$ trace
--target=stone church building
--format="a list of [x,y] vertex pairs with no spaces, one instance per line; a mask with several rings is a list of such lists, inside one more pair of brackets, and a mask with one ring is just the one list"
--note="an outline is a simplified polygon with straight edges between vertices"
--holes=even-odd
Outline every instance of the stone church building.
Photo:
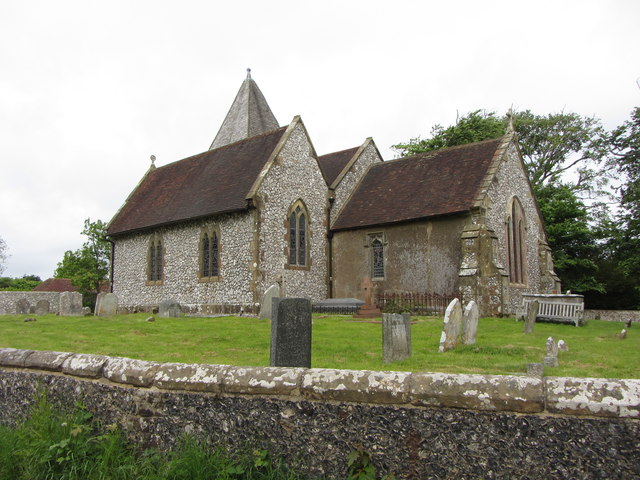
[[372,139],[367,139],[359,146],[319,157],[299,116],[281,128],[256,83],[248,74],[209,150],[161,167],[152,165],[108,225],[108,236],[113,241],[112,284],[122,309],[147,310],[170,298],[195,312],[258,312],[264,290],[277,282],[284,296],[307,297],[315,301],[327,298],[363,298],[362,280],[371,277],[375,294],[417,292],[459,295],[464,302],[476,300],[484,316],[513,312],[523,293],[549,293],[560,288],[541,220],[513,130],[500,138],[385,162]]

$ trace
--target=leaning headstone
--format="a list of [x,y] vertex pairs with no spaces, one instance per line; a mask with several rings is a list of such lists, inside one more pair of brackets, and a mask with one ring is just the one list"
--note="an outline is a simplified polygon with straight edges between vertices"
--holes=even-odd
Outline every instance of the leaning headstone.
[[82,304],[82,294],[76,292],[72,292],[66,291],[60,293],[60,307],[59,312],[60,316],[80,316],[84,315]]
[[383,363],[389,363],[403,360],[411,356],[411,322],[409,314],[385,313],[382,316]]
[[50,311],[50,304],[48,300],[42,299],[37,302],[35,309],[35,314],[38,315],[44,315],[49,313]]
[[16,314],[27,314],[29,313],[30,303],[25,298],[18,300],[16,303]]
[[524,329],[524,333],[532,333],[534,329],[535,322],[539,311],[539,303],[537,299],[533,301],[528,303],[527,306],[527,310],[525,320]]
[[182,308],[180,304],[174,300],[165,300],[160,303],[159,308],[158,316],[167,318],[172,317],[180,317],[182,314]]
[[272,319],[272,301],[274,297],[280,297],[280,287],[277,283],[269,287],[265,292],[263,296],[260,310],[259,319]]
[[282,298],[274,297],[272,305],[271,340],[270,353],[270,366],[295,367],[311,368],[311,349],[312,327],[311,302],[305,298]]
[[456,298],[451,301],[446,310],[444,320],[443,329],[440,341],[439,352],[443,352],[455,348],[458,342],[458,338],[460,334],[462,318],[463,313],[460,300]]
[[558,367],[558,346],[552,336],[547,338],[546,345],[546,355],[543,361],[545,366],[554,367]]
[[476,339],[479,316],[479,310],[475,301],[471,300],[465,307],[462,320],[462,332],[461,341],[463,345],[473,345],[476,343]]
[[95,316],[111,316],[116,314],[117,312],[118,301],[117,296],[113,293],[107,293],[103,292],[98,294],[96,302],[95,311]]

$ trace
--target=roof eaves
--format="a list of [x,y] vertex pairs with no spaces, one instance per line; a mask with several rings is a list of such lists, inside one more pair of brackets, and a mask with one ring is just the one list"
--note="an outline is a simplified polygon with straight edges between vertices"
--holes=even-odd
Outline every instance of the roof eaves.
[[397,220],[389,222],[371,223],[353,226],[337,227],[339,228],[332,227],[330,231],[334,232],[371,228],[393,226],[403,224],[412,223],[429,220],[430,221],[448,217],[457,216],[469,213],[472,209],[463,209],[441,214],[437,214],[411,218]]

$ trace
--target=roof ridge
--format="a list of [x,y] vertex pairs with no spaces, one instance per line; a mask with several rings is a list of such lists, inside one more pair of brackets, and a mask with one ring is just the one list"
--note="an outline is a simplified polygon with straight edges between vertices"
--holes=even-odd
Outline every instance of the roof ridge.
[[352,147],[337,151],[332,152],[325,154],[319,156],[318,158],[326,157],[331,155],[335,155],[344,153],[350,150],[356,150],[361,147],[359,146],[354,146],[356,147]]

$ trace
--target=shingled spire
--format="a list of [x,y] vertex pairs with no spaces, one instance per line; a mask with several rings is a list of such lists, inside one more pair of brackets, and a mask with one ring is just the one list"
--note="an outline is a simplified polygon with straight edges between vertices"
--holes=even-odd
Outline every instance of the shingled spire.
[[221,127],[211,145],[210,150],[215,149],[234,142],[277,129],[279,125],[257,84],[251,77],[251,69],[247,69],[247,75]]

